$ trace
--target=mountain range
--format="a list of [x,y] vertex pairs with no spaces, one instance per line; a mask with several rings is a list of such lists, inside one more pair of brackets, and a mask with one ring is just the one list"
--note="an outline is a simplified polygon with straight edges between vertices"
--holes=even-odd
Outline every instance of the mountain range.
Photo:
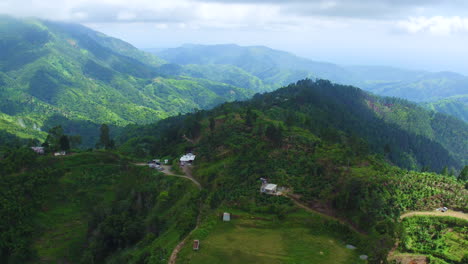
[[[341,66],[307,60],[285,52],[259,47],[185,45],[181,48],[159,51],[157,56],[139,50],[129,44],[79,25],[2,16],[0,23],[0,262],[5,263],[170,263],[269,263],[386,263],[389,257],[422,257],[433,263],[466,263],[466,219],[468,188],[468,124],[443,112],[463,116],[466,111],[466,77],[452,73],[433,73],[382,67]],[[196,158],[191,165],[180,164],[180,156],[189,152],[194,153]],[[29,147],[40,145],[44,139],[44,155],[39,155]],[[156,170],[158,163],[146,164],[149,159],[162,159],[165,165]],[[269,194],[262,193],[267,182],[275,186]],[[434,212],[438,207],[449,207],[450,213]],[[188,240],[201,247],[195,252]],[[51,155],[57,151],[69,151],[64,155]]]
[[[466,101],[454,99],[468,95],[468,77],[463,75],[451,72],[432,72],[400,69],[392,67],[378,66],[343,66],[330,63],[319,62],[299,57],[293,54],[261,46],[244,47],[232,44],[222,45],[201,45],[187,44],[180,47],[156,51],[154,53],[168,62],[185,65],[190,68],[199,65],[206,67],[220,65],[227,67],[240,68],[263,81],[257,85],[267,90],[272,90],[304,78],[316,78],[327,79],[337,83],[352,85],[382,96],[397,97],[420,103],[433,102],[440,105],[437,101],[442,100],[453,107],[430,107],[430,109],[453,115],[463,120],[468,120],[467,106]],[[205,78],[212,79],[207,74]]]
[[253,95],[252,91],[223,83],[197,78],[179,76],[168,78],[157,68],[165,62],[154,55],[140,51],[129,44],[79,25],[30,19],[17,20],[3,15],[0,19],[0,98],[0,120],[1,128],[12,134],[16,134],[22,137],[45,138],[44,131],[56,124],[55,119],[89,122],[96,124],[107,123],[119,126],[135,123],[149,123],[175,114],[188,112],[201,108],[208,108],[225,101],[245,99]]
[[6,16],[0,16],[0,121],[0,129],[6,133],[1,140],[12,137],[45,139],[47,130],[61,124],[66,134],[78,134],[82,136],[83,146],[94,146],[100,124],[107,123],[117,130],[125,125],[150,123],[167,117],[200,109],[208,109],[225,101],[246,100],[255,94],[271,91],[304,78],[325,78],[338,83],[355,85],[376,94],[399,97],[422,103],[426,108],[454,115],[463,120],[467,120],[466,93],[467,77],[453,73],[434,73],[404,70],[386,67],[343,66],[308,60],[285,52],[263,47],[243,47],[235,45],[185,45],[179,48],[158,51],[157,56],[140,50],[125,42],[105,35],[80,25],[32,19],[18,19]]

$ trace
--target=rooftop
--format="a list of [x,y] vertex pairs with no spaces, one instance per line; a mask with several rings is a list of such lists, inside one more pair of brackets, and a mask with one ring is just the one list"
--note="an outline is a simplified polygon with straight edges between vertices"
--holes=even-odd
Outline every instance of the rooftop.
[[190,153],[189,153],[185,155],[183,155],[180,159],[180,161],[186,162],[188,161],[192,161],[194,160],[196,156],[194,154]]

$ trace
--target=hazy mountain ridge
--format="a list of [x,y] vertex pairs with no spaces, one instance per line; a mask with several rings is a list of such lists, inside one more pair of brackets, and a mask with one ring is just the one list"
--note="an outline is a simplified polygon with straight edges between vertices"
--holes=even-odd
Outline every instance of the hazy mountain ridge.
[[[380,66],[342,66],[330,63],[318,62],[299,57],[289,53],[261,46],[245,47],[232,44],[222,45],[198,45],[188,44],[177,48],[173,48],[156,52],[161,57],[172,63],[185,64],[213,65],[224,64],[236,66],[256,76],[274,89],[303,78],[311,77],[327,79],[338,83],[354,85],[379,95],[403,98],[416,102],[432,102],[454,96],[466,95],[468,91],[468,77],[463,75],[451,72],[432,72],[400,69],[392,67]],[[462,119],[455,110],[448,113],[453,114]]]

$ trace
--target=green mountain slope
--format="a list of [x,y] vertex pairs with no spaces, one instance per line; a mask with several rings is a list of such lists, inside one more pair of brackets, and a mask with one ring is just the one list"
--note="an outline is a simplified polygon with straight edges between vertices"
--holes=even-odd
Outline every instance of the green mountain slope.
[[[181,77],[177,76],[165,77],[158,73],[162,60],[150,54],[140,51],[129,44],[94,31],[79,25],[42,21],[33,19],[23,20],[2,16],[0,20],[0,99],[0,111],[7,115],[3,120],[10,123],[20,123],[30,130],[38,129],[47,130],[45,126],[51,116],[60,116],[72,120],[78,120],[96,123],[108,123],[120,126],[133,123],[149,123],[165,117],[198,109],[208,108],[225,101],[245,99],[254,94],[254,91],[219,82],[191,77]],[[18,127],[1,126],[11,133]],[[38,135],[26,131],[27,136],[32,137]]]
[[[197,207],[196,200],[200,192],[190,182],[173,177],[166,177],[150,169],[133,166],[126,160],[113,153],[97,152],[78,153],[72,156],[56,158],[50,156],[39,157],[29,149],[11,150],[0,159],[0,190],[1,196],[0,215],[2,219],[0,223],[0,262],[5,263],[53,263],[65,261],[69,263],[105,263],[104,260],[116,252],[139,242],[145,253],[151,252],[159,260],[177,244],[180,238],[191,230],[196,223]],[[113,263],[130,263],[122,259]]]
[[[445,115],[428,111],[417,105],[401,99],[373,96],[355,87],[337,85],[324,80],[315,81],[305,80],[270,93],[256,96],[247,103],[224,105],[225,109],[235,109],[241,107],[255,109],[264,113],[269,118],[283,122],[288,126],[295,125],[310,131],[319,137],[339,141],[342,134],[353,138],[355,144],[361,144],[363,148],[383,156],[393,163],[405,168],[416,169],[429,169],[435,171],[441,171],[445,166],[459,170],[467,163],[468,151],[468,124]],[[195,125],[194,117],[189,117],[185,122],[200,130],[200,125]],[[139,136],[129,132],[124,140]],[[199,132],[185,131],[187,135],[197,136]],[[358,137],[363,139],[365,143],[359,143]],[[138,133],[143,133],[144,129],[138,129]],[[173,137],[177,135],[176,131],[172,131]],[[265,132],[266,126],[261,131]],[[153,131],[148,133],[157,134]]]
[[[468,205],[465,198],[468,194],[465,180],[457,179],[444,170],[445,166],[461,169],[461,164],[465,164],[468,128],[464,122],[439,114],[434,114],[414,104],[400,99],[375,97],[354,87],[337,85],[321,80],[316,82],[305,80],[270,93],[255,96],[251,101],[224,104],[209,111],[199,111],[189,115],[170,118],[153,125],[127,128],[125,142],[119,150],[129,155],[167,156],[176,157],[186,150],[191,150],[197,155],[194,164],[194,175],[206,190],[206,203],[222,212],[237,210],[255,213],[261,203],[269,206],[268,212],[287,219],[291,212],[285,197],[266,197],[259,194],[261,178],[285,188],[290,197],[315,210],[338,218],[364,233],[369,244],[365,249],[370,256],[370,263],[380,263],[394,245],[394,239],[399,232],[398,219],[403,212],[415,210],[433,210],[438,207],[447,206],[453,210],[467,211]],[[239,240],[237,235],[229,233],[227,227],[211,230],[217,224],[209,222],[208,227],[190,238],[202,237],[209,244],[206,250],[215,254],[229,254],[229,250],[222,250],[213,246],[214,241],[225,246],[225,235]],[[450,144],[457,145],[463,156],[454,155],[455,149],[448,150],[447,142],[443,142],[442,137],[452,137]],[[186,248],[182,255],[208,261],[208,253],[192,254]],[[402,167],[423,170],[444,171],[445,175],[398,168],[392,164]],[[249,246],[255,238],[243,234]],[[261,225],[250,222],[247,227]]]
[[[190,242],[183,247],[177,261],[183,263],[216,263],[225,258],[231,263],[246,261],[258,263],[316,261],[320,263],[356,263],[361,253],[369,256],[369,263],[379,263],[386,258],[400,231],[398,220],[402,213],[413,210],[430,210],[442,206],[464,211],[468,210],[466,180],[429,172],[408,171],[395,166],[439,170],[446,166],[458,168],[462,161],[439,140],[443,126],[449,143],[457,142],[462,151],[466,151],[466,123],[441,115],[435,115],[416,105],[400,99],[376,97],[354,87],[334,84],[328,81],[304,80],[271,93],[259,94],[249,101],[222,104],[216,108],[168,118],[153,124],[128,126],[119,138],[125,142],[118,150],[76,153],[63,157],[39,156],[28,149],[11,149],[3,152],[0,161],[0,189],[3,199],[0,205],[0,261],[7,263],[44,262],[95,263],[166,263],[173,249],[188,235],[188,241],[199,239],[202,245],[199,252],[193,252]],[[125,156],[170,159],[177,171],[178,156],[192,150],[197,156],[191,170],[202,188],[201,192],[189,179],[164,175],[145,167],[138,167]],[[259,193],[261,177],[284,188],[285,196],[272,196]],[[231,223],[221,222],[222,212],[232,212]],[[359,248],[352,252],[344,246],[349,243]],[[198,228],[190,233],[198,221]],[[275,252],[283,252],[269,258]]]
[[462,95],[460,96],[448,97],[448,98],[433,102],[423,103],[422,105],[427,108],[432,110],[450,115],[456,117],[461,120],[468,122],[468,95]]
[[[459,74],[448,72],[433,73],[429,72],[406,70],[389,67],[373,66],[341,66],[329,63],[318,62],[298,57],[292,54],[264,47],[243,47],[235,45],[215,45],[211,46],[199,45],[185,45],[181,47],[155,52],[161,57],[173,63],[183,64],[214,65],[230,65],[238,67],[257,77],[274,89],[307,77],[321,78],[344,84],[351,84],[379,95],[397,97],[417,102],[432,101],[446,98],[451,96],[466,95],[468,90],[468,77]],[[466,107],[465,102],[462,107]]]

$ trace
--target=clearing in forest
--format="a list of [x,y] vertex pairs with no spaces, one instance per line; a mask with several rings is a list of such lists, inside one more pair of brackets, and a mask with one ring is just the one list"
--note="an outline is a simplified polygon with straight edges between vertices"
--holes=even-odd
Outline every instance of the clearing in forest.
[[189,263],[193,264],[228,263],[321,263],[339,264],[354,263],[367,263],[359,258],[359,249],[351,250],[346,248],[346,244],[351,242],[342,240],[333,230],[334,228],[323,224],[328,221],[317,215],[299,209],[299,211],[289,215],[284,220],[279,220],[270,215],[248,214],[244,212],[234,212],[231,222],[223,222],[221,217],[215,217],[203,223],[192,235],[188,240],[200,239],[200,248],[197,252],[192,249],[192,243],[187,243],[181,251],[177,260],[177,264]]

